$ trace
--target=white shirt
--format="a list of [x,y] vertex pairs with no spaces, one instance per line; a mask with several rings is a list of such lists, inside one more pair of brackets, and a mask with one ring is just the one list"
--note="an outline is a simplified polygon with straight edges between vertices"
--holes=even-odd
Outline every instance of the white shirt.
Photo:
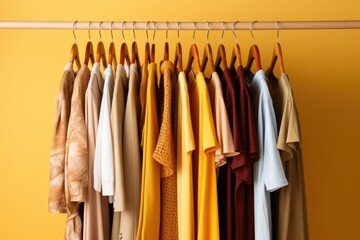
[[104,80],[105,80],[102,99],[101,104],[99,122],[96,143],[94,165],[94,189],[99,192],[102,190],[102,196],[109,196],[109,202],[112,203],[114,194],[114,168],[113,151],[113,147],[111,129],[111,124],[110,120],[111,118],[111,101],[114,87],[114,83],[112,69],[110,63],[104,72]]
[[278,137],[276,120],[271,96],[267,86],[265,74],[263,70],[258,70],[249,85],[249,92],[252,100],[254,116],[257,123],[259,142],[259,160],[253,164],[254,194],[255,240],[270,240],[272,237],[270,192],[274,191],[289,184],[285,176],[279,152],[276,146]]

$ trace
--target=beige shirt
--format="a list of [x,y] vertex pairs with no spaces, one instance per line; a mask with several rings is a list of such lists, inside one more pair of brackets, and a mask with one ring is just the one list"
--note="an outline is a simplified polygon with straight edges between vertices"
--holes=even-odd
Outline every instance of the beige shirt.
[[58,95],[56,101],[56,105],[54,127],[52,143],[50,155],[50,184],[49,188],[48,211],[54,213],[66,213],[65,188],[64,184],[65,178],[64,179],[65,163],[65,155],[67,132],[70,111],[71,97],[73,89],[75,74],[71,63],[68,63],[65,67],[61,81]]
[[105,240],[110,238],[110,234],[108,202],[108,197],[103,197],[100,193],[95,191],[93,187],[94,183],[93,174],[95,149],[101,102],[103,88],[104,86],[104,80],[100,72],[100,63],[94,63],[85,96],[85,119],[88,136],[88,149],[89,173],[88,177],[89,181],[88,190],[88,197],[84,204],[83,239],[86,240]]
[[217,139],[219,145],[219,149],[215,151],[215,160],[216,168],[226,164],[226,158],[238,155],[240,153],[235,151],[233,137],[230,126],[227,112],[226,107],[223,96],[222,86],[217,72],[213,72],[212,76],[207,85],[210,99],[213,117],[216,131]]
[[115,81],[114,91],[113,96],[111,114],[111,123],[113,140],[114,148],[114,158],[115,180],[114,210],[114,214],[113,218],[111,240],[119,240],[121,213],[126,207],[125,194],[125,187],[124,166],[123,159],[124,161],[123,150],[123,130],[124,124],[125,104],[127,96],[127,84],[129,80],[123,65],[118,64],[116,72]]
[[272,213],[278,216],[278,222],[273,224],[278,226],[275,232],[276,239],[283,240],[291,239],[292,240],[305,240],[309,239],[308,233],[304,179],[301,140],[301,135],[300,124],[296,105],[294,100],[292,90],[288,78],[286,74],[282,74],[279,80],[272,74],[267,73],[269,79],[268,84],[269,90],[273,100],[273,104],[277,121],[277,125],[279,129],[279,134],[277,143],[277,147],[280,151],[281,158],[286,176],[289,183],[287,187],[281,188],[278,192],[278,212]]
[[119,236],[122,236],[122,239],[127,239],[131,240],[136,238],[136,233],[138,225],[138,221],[140,204],[140,188],[141,178],[140,157],[139,134],[138,130],[139,102],[139,73],[136,64],[131,64],[129,82],[127,83],[128,91],[124,119],[123,137],[124,141],[123,142],[124,172],[125,192],[125,196],[126,206],[124,210],[121,214],[120,229]]

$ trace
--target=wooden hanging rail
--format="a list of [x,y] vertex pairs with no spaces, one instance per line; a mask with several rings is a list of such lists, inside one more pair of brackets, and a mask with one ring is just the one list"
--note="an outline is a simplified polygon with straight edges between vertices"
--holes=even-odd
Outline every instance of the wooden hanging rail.
[[[209,24],[210,24],[212,30],[250,30],[251,28],[254,30],[278,30],[276,29],[287,30],[336,29],[360,29],[360,20],[343,20],[335,21],[330,21],[255,21],[219,22],[192,22],[152,22],[154,21],[146,22],[142,21],[140,22],[128,21],[124,22],[118,21],[114,21],[112,25],[112,30],[122,30],[120,29],[129,30],[154,30],[155,27],[158,30],[194,30],[194,25],[197,30],[208,30]],[[78,30],[99,29],[99,21],[90,22],[88,21],[78,21],[74,26],[74,22],[68,21],[0,21],[0,29],[74,29]],[[110,30],[112,22],[108,21],[102,23],[101,30]]]

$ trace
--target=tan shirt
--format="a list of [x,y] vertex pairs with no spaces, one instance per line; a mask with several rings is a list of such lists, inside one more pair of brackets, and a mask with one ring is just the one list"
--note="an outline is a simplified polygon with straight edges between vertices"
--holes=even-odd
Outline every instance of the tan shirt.
[[88,180],[89,178],[88,191],[88,197],[84,204],[83,236],[83,240],[104,240],[109,239],[110,235],[108,200],[108,197],[103,197],[100,193],[95,191],[93,187],[94,183],[93,174],[95,149],[101,102],[103,88],[104,86],[104,80],[100,72],[100,63],[94,63],[85,96],[85,120],[88,137],[88,151],[89,171]]
[[58,95],[56,101],[54,128],[50,156],[50,184],[49,188],[48,211],[54,213],[66,213],[65,189],[64,182],[65,155],[67,131],[70,112],[71,97],[73,89],[75,75],[71,63],[68,63],[65,67],[61,81]]
[[123,144],[123,132],[124,122],[125,106],[127,95],[127,84],[129,80],[123,65],[118,64],[116,72],[115,81],[114,91],[113,96],[111,114],[111,123],[113,140],[114,148],[114,158],[115,180],[114,210],[114,214],[113,218],[111,240],[119,240],[121,213],[126,207],[125,194],[125,186],[124,167]]
[[219,149],[215,151],[215,160],[216,168],[226,164],[226,158],[238,155],[240,153],[235,151],[233,137],[231,130],[223,94],[221,83],[217,72],[213,72],[212,76],[207,85],[211,104],[212,111],[216,132],[217,140],[219,145]]
[[79,202],[84,202],[87,197],[88,187],[88,165],[87,130],[85,124],[85,93],[90,76],[90,71],[86,65],[83,65],[79,71],[75,79],[71,103],[71,110],[68,127],[66,147],[65,166],[65,190],[68,216],[66,230],[66,239],[81,239],[82,235],[82,225],[80,217],[78,214],[79,206]]
[[120,231],[119,236],[122,236],[122,239],[129,239],[131,240],[136,238],[136,233],[138,225],[140,202],[140,187],[141,179],[140,156],[139,135],[138,131],[139,101],[139,73],[136,64],[131,64],[130,69],[130,76],[127,84],[128,90],[127,100],[126,102],[124,119],[123,138],[126,141],[123,141],[124,171],[125,193],[125,197],[126,205],[125,210],[121,212]]
[[286,74],[282,74],[279,80],[272,74],[267,73],[269,79],[268,84],[269,90],[273,100],[273,104],[277,121],[277,125],[279,129],[279,134],[277,143],[277,147],[280,151],[281,158],[286,176],[289,183],[287,187],[281,188],[278,192],[278,211],[272,214],[277,215],[277,223],[274,223],[275,231],[275,239],[284,240],[305,240],[309,239],[308,233],[304,179],[301,140],[301,135],[300,124],[296,105],[294,100],[292,90],[288,78]]

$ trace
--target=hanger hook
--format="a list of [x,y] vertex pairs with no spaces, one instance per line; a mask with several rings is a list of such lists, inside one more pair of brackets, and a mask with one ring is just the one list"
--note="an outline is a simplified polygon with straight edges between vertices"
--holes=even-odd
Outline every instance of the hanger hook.
[[196,24],[194,21],[193,24],[194,28],[192,29],[194,29],[193,34],[193,38],[192,39],[194,44],[195,42],[195,34],[196,28]]
[[225,28],[224,24],[225,25],[224,21],[223,20],[222,23],[222,32],[220,40],[221,45],[223,43],[223,39]]
[[113,32],[112,29],[113,31],[113,26],[114,22],[111,22],[110,29],[111,34],[112,42],[114,42]]
[[236,24],[240,21],[235,21],[232,27],[232,31],[234,36],[236,40],[237,45],[238,43],[238,38],[236,34],[235,33],[235,28]]
[[101,28],[103,22],[101,21],[100,20],[98,29],[99,31],[100,41],[102,41]]
[[126,22],[127,21],[123,21],[122,24],[121,29],[122,27],[122,32],[123,42],[125,42],[126,41],[124,33],[124,25]]
[[156,22],[153,21],[153,25],[154,29],[152,40],[153,42],[152,42],[154,45],[154,42],[156,31]]
[[133,31],[134,41],[136,41],[135,28],[135,23],[137,22],[133,21]]
[[148,26],[150,22],[151,21],[147,21],[146,26],[146,36],[147,42],[149,42],[148,31]]
[[259,21],[256,20],[252,22],[250,26],[250,31],[253,39],[253,43],[256,44],[256,42],[253,32],[253,25],[257,22]]
[[75,21],[73,24],[73,31],[74,41],[76,44],[77,40],[75,32],[75,29],[76,23],[79,21]]
[[279,37],[280,25],[279,21],[276,21],[277,31],[277,41],[279,44]]
[[91,23],[93,22],[89,21],[88,28],[88,35],[89,41],[91,41],[91,37],[90,33]]
[[209,34],[211,27],[211,26],[210,22],[207,22],[208,28],[206,40],[207,40],[207,43],[209,43]]
[[166,42],[168,42],[168,22],[166,22]]
[[178,22],[177,28],[177,32],[178,42],[180,42],[180,36],[179,32],[180,26],[180,22]]

